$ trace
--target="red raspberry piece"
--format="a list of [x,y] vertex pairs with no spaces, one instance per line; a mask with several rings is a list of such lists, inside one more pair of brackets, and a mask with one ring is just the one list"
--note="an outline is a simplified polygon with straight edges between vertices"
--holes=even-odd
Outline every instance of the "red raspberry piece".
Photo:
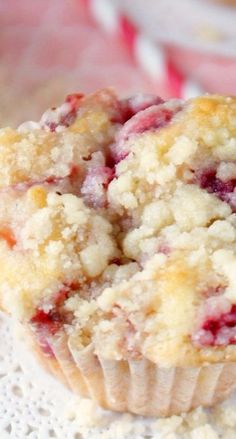
[[41,348],[45,354],[50,356],[54,356],[53,351],[50,346],[50,341],[49,343],[48,337],[54,335],[60,331],[63,325],[66,321],[66,315],[62,312],[61,308],[67,298],[73,294],[73,292],[77,291],[80,285],[76,282],[71,283],[65,283],[63,287],[57,292],[53,299],[53,307],[50,311],[46,312],[42,309],[38,309],[34,315],[31,319],[30,323],[34,326],[36,334],[39,344]]
[[199,347],[206,346],[226,346],[230,344],[236,344],[236,305],[232,305],[229,311],[221,314],[217,316],[216,314],[208,318],[204,321],[200,330],[193,336],[193,340],[195,344]]
[[167,103],[150,106],[134,115],[124,126],[120,133],[119,140],[127,140],[131,135],[136,134],[142,133],[149,130],[156,130],[162,128],[168,124],[176,113],[182,109],[182,107],[179,101]]
[[144,95],[142,94],[138,94],[126,99],[120,101],[122,117],[122,123],[124,123],[130,119],[132,117],[139,112],[144,110],[150,107],[150,106],[157,105],[164,103],[164,101],[161,97],[149,94]]
[[151,106],[145,110],[141,111],[135,115],[126,123],[124,128],[121,133],[123,140],[127,140],[131,135],[142,133],[149,130],[153,130],[161,128],[165,126],[171,119],[174,113],[168,109],[161,107],[163,106]]
[[56,294],[53,301],[56,307],[63,305],[63,304],[68,297],[72,295],[73,292],[78,290],[79,288],[79,283],[77,282],[73,282],[68,284],[66,283],[64,283],[64,287],[61,288]]
[[160,129],[168,125],[176,113],[180,111],[182,107],[181,101],[171,101],[166,103],[157,105],[153,105],[139,112],[126,122],[123,127],[118,134],[117,143],[112,147],[114,159],[116,163],[124,159],[129,153],[126,147],[126,141],[132,136],[137,134],[141,134],[147,131],[155,131]]
[[56,108],[52,108],[44,113],[41,119],[41,124],[42,128],[47,129],[52,132],[55,132],[57,128],[61,126],[65,127],[69,127],[74,121],[77,115],[78,110],[83,96],[82,94],[72,94],[67,96],[65,103],[60,106]]
[[219,198],[223,201],[228,202],[232,208],[236,208],[232,195],[234,192],[236,185],[236,179],[231,179],[227,181],[223,181],[217,177],[217,170],[210,168],[196,173],[196,179],[200,187],[207,190],[208,193],[213,193]]
[[0,239],[1,239],[5,240],[10,248],[13,248],[16,244],[17,242],[13,232],[9,227],[0,227]]
[[31,187],[35,185],[42,185],[46,183],[46,184],[53,185],[57,185],[62,182],[66,179],[70,179],[69,180],[72,185],[76,183],[81,175],[80,174],[79,170],[80,170],[78,165],[71,165],[70,169],[68,171],[68,175],[63,176],[63,177],[57,176],[53,176],[53,175],[49,176],[44,179],[40,180],[34,180],[23,183],[19,183],[11,186],[13,189],[20,190],[26,190]]
[[78,177],[79,169],[78,165],[72,165],[70,171],[69,178],[73,180],[77,178]]
[[99,207],[105,207],[107,202],[106,193],[107,188],[109,184],[115,177],[114,169],[104,166],[94,167],[89,170],[81,188],[81,192],[86,202],[94,208]]
[[65,101],[70,104],[71,108],[71,110],[77,111],[81,103],[81,100],[84,96],[84,94],[80,93],[73,93],[75,94],[70,94],[67,96]]
[[[61,177],[50,176],[46,178],[42,183],[54,184],[58,184],[62,179],[62,177]],[[32,183],[33,186],[36,183]]]
[[119,258],[113,258],[110,262],[112,264],[114,264],[118,266],[124,265],[122,263],[122,260]]
[[49,334],[53,335],[57,333],[61,328],[63,321],[62,317],[59,312],[52,310],[51,310],[47,313],[41,309],[38,309],[35,315],[31,318],[31,323],[36,324],[38,330],[47,332]]
[[129,150],[128,152],[122,144],[121,147],[118,143],[116,144],[112,144],[110,147],[110,154],[108,158],[107,156],[107,162],[108,166],[113,167],[123,160],[129,155]]
[[56,128],[60,125],[57,123],[53,122],[49,120],[46,122],[45,121],[45,125],[44,128],[45,126],[50,130],[48,131],[55,132],[56,130]]

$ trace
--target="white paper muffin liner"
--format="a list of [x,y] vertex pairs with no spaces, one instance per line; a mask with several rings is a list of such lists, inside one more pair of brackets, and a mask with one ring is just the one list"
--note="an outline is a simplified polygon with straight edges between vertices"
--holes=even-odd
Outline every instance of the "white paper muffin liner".
[[33,333],[30,331],[34,346],[34,350],[44,365],[54,376],[65,384],[75,393],[93,398],[100,406],[111,410],[125,412],[125,411],[144,416],[159,416],[164,417],[178,414],[189,411],[199,406],[211,406],[227,397],[236,387],[236,362],[219,363],[197,367],[178,367],[164,368],[144,358],[139,360],[109,360],[95,353],[93,343],[81,350],[76,349],[64,333],[59,336],[51,337],[47,340],[53,351],[55,357],[50,357],[41,352]]

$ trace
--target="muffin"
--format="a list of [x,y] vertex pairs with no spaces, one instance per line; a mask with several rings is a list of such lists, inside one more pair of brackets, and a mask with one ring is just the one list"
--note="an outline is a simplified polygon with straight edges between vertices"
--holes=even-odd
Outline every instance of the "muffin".
[[236,177],[236,99],[232,97],[202,96],[185,102],[174,99],[165,102],[159,97],[139,94],[128,99],[118,99],[112,90],[107,89],[88,96],[77,94],[69,96],[61,107],[47,111],[38,123],[28,121],[16,130],[5,128],[0,130],[0,225],[0,300],[2,309],[17,319],[24,328],[32,347],[42,363],[74,392],[93,398],[103,407],[119,411],[128,411],[146,416],[166,416],[187,411],[200,405],[209,406],[226,397],[236,386]]

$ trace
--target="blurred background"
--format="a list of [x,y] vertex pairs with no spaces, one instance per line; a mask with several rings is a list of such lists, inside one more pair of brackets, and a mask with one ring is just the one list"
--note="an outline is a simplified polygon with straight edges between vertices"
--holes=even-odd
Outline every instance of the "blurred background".
[[121,95],[126,96],[139,91],[156,93],[165,97],[175,96],[184,98],[205,92],[236,94],[236,0],[134,0],[0,0],[0,125],[16,125],[25,120],[37,120],[46,108],[61,103],[66,94],[77,91],[88,92],[109,85],[114,86]]

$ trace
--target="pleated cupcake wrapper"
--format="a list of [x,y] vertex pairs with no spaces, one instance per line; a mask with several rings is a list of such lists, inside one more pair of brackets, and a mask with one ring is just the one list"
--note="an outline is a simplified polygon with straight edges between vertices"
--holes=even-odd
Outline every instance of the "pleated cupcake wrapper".
[[159,416],[163,417],[182,413],[200,406],[210,406],[226,398],[229,393],[236,387],[236,363],[220,363],[198,367],[191,367],[163,368],[144,358],[140,360],[123,360],[119,361],[105,359],[101,354],[96,354],[92,344],[81,350],[76,349],[65,333],[47,339],[55,357],[45,356],[37,345],[37,340],[31,331],[31,341],[33,338],[34,350],[49,371],[58,379],[68,386],[75,393],[93,398],[101,406],[116,411],[126,411],[145,416]]
[[81,372],[88,387],[90,396],[103,406],[118,411],[126,411],[145,416],[168,416],[188,411],[200,405],[209,406],[225,398],[235,386],[236,376],[236,364],[220,364],[205,366],[197,368],[161,368],[147,359],[123,361],[108,360],[94,354],[93,346],[91,345],[82,351],[75,350],[70,347],[73,358]]
[[45,355],[39,344],[35,334],[29,326],[22,325],[18,324],[17,328],[22,333],[25,342],[26,342],[36,358],[46,371],[50,373],[56,378],[63,384],[69,388],[68,382],[60,365],[57,358],[52,356]]

